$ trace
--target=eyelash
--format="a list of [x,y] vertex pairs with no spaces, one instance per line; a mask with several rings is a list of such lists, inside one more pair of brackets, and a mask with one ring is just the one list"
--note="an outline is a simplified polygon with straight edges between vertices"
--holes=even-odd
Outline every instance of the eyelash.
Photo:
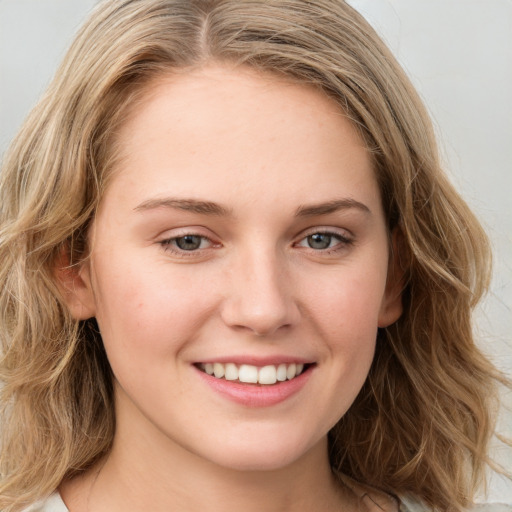
[[[327,254],[327,255],[339,252],[354,244],[354,239],[346,235],[340,233],[327,230],[317,229],[308,233],[299,240],[295,245],[314,252],[314,253]],[[322,249],[316,249],[312,247],[305,247],[300,245],[300,243],[305,242],[307,243],[308,238],[316,235],[322,235],[330,237],[333,239],[337,240],[337,242],[333,247],[329,247]]]
[[[165,239],[158,243],[163,247],[164,251],[169,252],[181,257],[190,257],[197,256],[197,253],[202,250],[202,251],[207,250],[216,245],[211,239],[203,235],[196,233],[191,232],[189,233],[185,233],[181,235]],[[196,249],[189,250],[183,249],[176,245],[179,241],[188,237],[196,237],[201,239],[201,246],[205,240],[211,245],[207,248],[199,247]]]
[[[315,253],[328,254],[336,253],[354,244],[354,239],[333,231],[317,229],[306,234],[296,243],[294,243],[294,247],[302,247],[307,250],[311,251]],[[210,249],[216,245],[211,239],[203,235],[191,232],[160,241],[159,243],[166,252],[170,252],[180,257],[192,257],[197,256],[198,252]],[[338,241],[333,247],[328,247],[321,249],[301,246],[300,243],[307,242],[307,239],[316,235],[322,235],[330,237]],[[196,249],[183,249],[176,245],[179,241],[188,237],[196,237],[201,239],[200,246]],[[205,240],[210,244],[209,247],[200,247]]]

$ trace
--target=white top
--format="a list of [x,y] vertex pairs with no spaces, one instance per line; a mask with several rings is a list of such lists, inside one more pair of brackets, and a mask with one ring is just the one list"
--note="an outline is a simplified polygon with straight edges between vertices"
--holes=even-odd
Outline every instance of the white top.
[[[54,493],[47,499],[36,503],[25,509],[23,512],[69,512],[69,511],[58,493]],[[488,504],[478,504],[471,510],[474,512],[512,512],[512,504],[506,504],[490,503]],[[416,501],[409,499],[402,499],[400,505],[400,512],[429,512],[429,509],[424,505]],[[380,507],[378,507],[381,510],[385,510]]]
[[36,503],[23,510],[23,512],[69,512],[60,495],[57,491],[47,499]]

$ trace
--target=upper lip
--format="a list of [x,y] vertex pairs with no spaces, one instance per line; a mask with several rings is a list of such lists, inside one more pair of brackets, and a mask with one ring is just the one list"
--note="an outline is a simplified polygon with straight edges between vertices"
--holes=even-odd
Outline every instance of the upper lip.
[[223,356],[207,358],[196,362],[196,364],[219,363],[223,364],[232,363],[239,365],[245,364],[260,367],[269,365],[290,364],[310,364],[314,363],[314,360],[302,357],[282,355],[268,356],[234,355],[232,356]]

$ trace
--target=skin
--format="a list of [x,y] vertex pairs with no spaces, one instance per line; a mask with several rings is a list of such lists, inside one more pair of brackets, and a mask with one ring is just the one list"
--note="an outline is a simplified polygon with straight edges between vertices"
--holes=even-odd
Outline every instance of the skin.
[[[211,64],[201,69],[165,77],[148,87],[144,100],[133,109],[117,137],[122,157],[100,206],[90,233],[90,255],[76,274],[63,274],[61,285],[67,292],[69,308],[76,318],[96,317],[115,377],[117,428],[113,450],[106,460],[81,477],[63,485],[60,492],[71,512],[149,510],[225,511],[348,510],[356,509],[355,497],[332,478],[327,456],[327,433],[351,405],[364,382],[373,358],[377,328],[392,324],[402,313],[395,262],[389,261],[389,239],[372,162],[358,134],[333,101],[312,87],[294,84],[252,70]],[[245,356],[302,358],[314,364],[306,384],[286,401],[267,407],[248,407],[221,396],[204,382],[196,365],[204,360]],[[200,236],[198,249],[183,251],[178,247],[187,233]],[[191,206],[191,201],[215,203],[217,211],[207,213]],[[314,240],[326,242],[327,248],[311,247],[311,234],[327,232]]]

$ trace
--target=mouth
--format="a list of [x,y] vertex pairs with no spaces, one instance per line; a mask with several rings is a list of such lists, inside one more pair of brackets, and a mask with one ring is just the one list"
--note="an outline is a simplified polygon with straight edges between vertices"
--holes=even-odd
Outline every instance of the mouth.
[[293,363],[284,363],[276,365],[257,366],[248,364],[225,363],[215,362],[213,363],[199,363],[195,365],[202,372],[217,379],[239,383],[266,386],[270,386],[293,380],[308,370],[313,364]]

